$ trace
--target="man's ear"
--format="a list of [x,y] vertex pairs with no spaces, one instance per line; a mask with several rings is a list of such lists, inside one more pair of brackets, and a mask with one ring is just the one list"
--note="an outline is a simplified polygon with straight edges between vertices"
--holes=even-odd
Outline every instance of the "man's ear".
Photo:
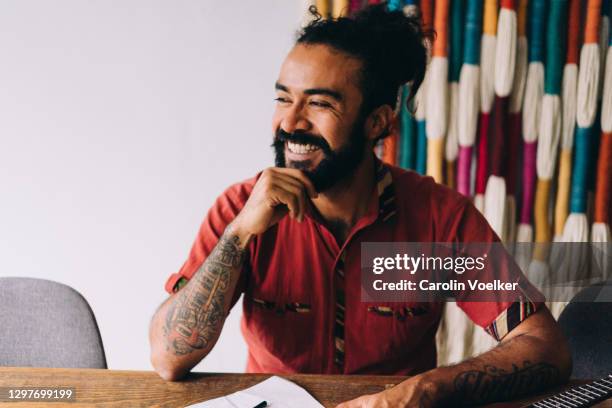
[[394,122],[394,112],[391,106],[387,105],[381,105],[370,113],[365,124],[365,134],[367,139],[373,141],[385,136],[394,129],[392,129]]

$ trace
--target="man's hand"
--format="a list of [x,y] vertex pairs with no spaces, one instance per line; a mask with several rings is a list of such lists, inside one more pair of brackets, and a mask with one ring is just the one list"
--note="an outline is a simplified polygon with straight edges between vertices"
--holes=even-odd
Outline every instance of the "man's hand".
[[424,408],[433,407],[435,402],[434,395],[434,386],[424,382],[422,376],[415,376],[391,388],[376,394],[366,395],[350,401],[338,405],[337,408],[392,408],[415,407]]
[[233,223],[234,227],[241,236],[251,236],[261,234],[288,214],[300,222],[303,218],[306,206],[306,201],[308,197],[312,198],[316,197],[317,193],[312,183],[302,171],[294,169],[272,167],[263,171],[245,205]]

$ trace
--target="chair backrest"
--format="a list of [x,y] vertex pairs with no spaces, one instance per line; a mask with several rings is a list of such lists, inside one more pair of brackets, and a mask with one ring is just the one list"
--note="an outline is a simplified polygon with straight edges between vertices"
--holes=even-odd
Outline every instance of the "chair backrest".
[[65,285],[47,280],[28,278],[0,278],[0,366],[83,368],[107,368],[103,345],[94,315],[86,300],[75,290]]
[[574,362],[572,377],[579,379],[597,379],[612,373],[612,301],[612,280],[605,284],[597,284],[584,289],[577,294],[565,308],[559,318],[559,323],[569,342]]

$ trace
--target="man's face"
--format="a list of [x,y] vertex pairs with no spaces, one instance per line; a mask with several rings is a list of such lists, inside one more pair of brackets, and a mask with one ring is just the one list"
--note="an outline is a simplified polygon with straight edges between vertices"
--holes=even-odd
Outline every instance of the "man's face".
[[366,145],[366,139],[364,131],[365,119],[360,111],[362,96],[359,86],[360,61],[323,45],[306,45],[298,44],[290,52],[283,64],[276,84],[277,102],[273,118],[274,144],[277,166],[296,168],[304,171],[310,178],[318,191],[323,191],[352,175],[363,158]]

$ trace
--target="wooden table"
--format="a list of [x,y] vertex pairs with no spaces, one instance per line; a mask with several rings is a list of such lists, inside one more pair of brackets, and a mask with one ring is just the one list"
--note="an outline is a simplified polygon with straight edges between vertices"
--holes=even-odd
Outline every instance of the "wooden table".
[[[255,384],[270,376],[261,374],[220,374],[194,373],[182,382],[164,382],[153,372],[81,369],[14,368],[10,367],[0,367],[0,387],[73,387],[76,391],[76,401],[66,403],[0,402],[0,407],[51,407],[55,408],[108,407],[180,407],[231,393]],[[341,402],[364,394],[377,392],[401,382],[406,377],[383,376],[297,375],[282,376],[293,381],[307,390],[326,407],[332,407]],[[504,408],[519,407],[530,401],[538,400],[539,396],[511,403],[495,404],[490,407]],[[612,408],[612,399],[598,406]]]

